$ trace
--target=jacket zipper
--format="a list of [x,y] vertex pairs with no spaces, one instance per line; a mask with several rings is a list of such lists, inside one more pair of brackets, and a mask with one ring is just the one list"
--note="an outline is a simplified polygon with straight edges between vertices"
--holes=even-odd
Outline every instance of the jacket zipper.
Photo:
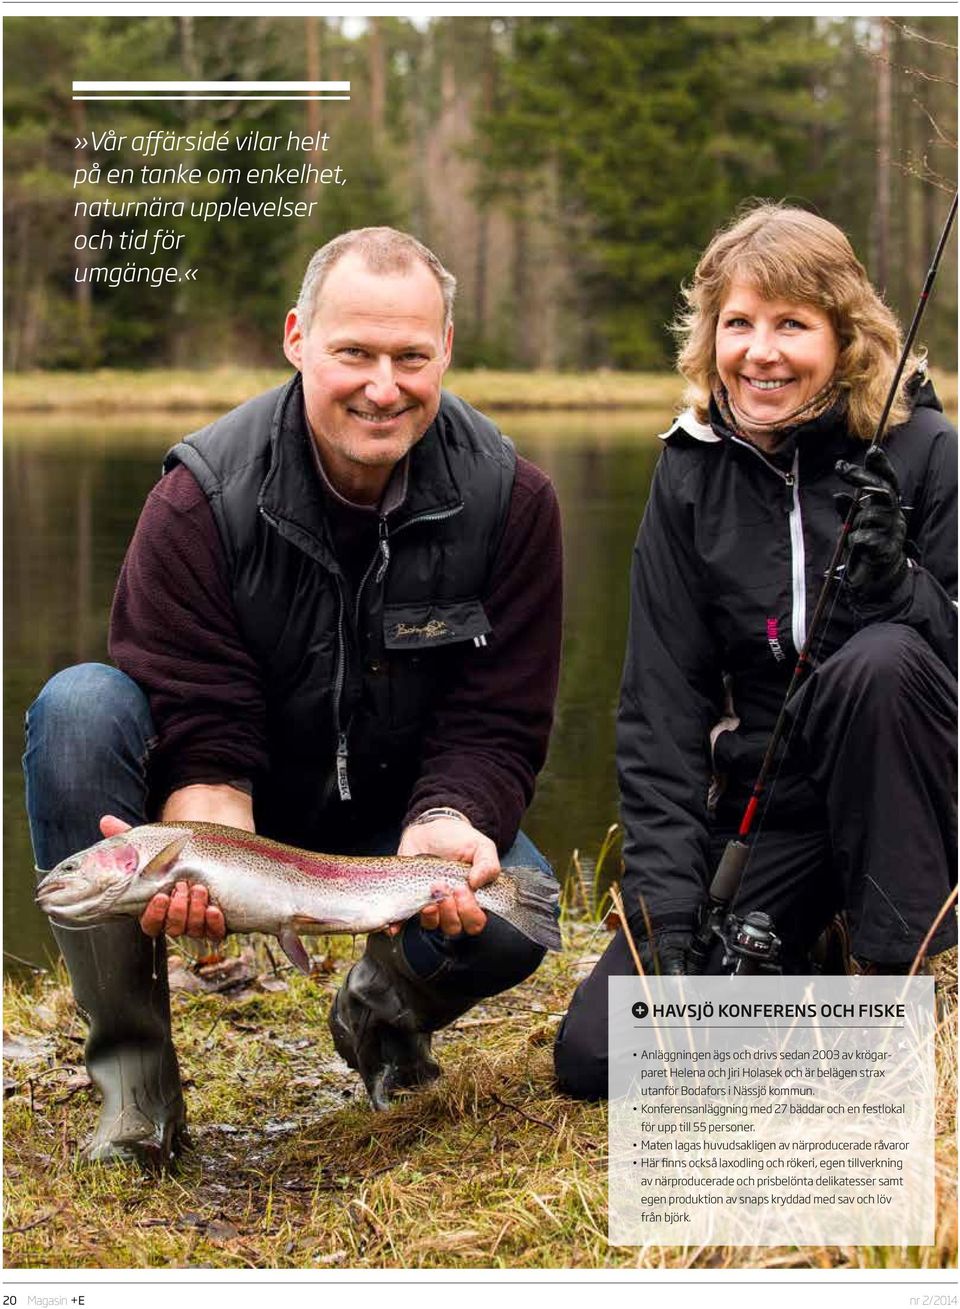
[[791,493],[791,505],[788,516],[791,548],[791,638],[798,653],[802,650],[806,637],[805,552],[802,517],[799,493],[799,451],[795,450],[790,473],[783,473],[771,463],[762,452],[750,443],[731,435],[730,440],[750,451],[761,460],[771,472],[782,480]]
[[[342,587],[338,578],[339,617],[338,622],[338,665],[334,688],[334,721],[337,738],[336,769],[338,791],[341,801],[349,801],[351,797],[348,772],[348,739],[349,723],[341,727],[340,704],[345,678],[346,651],[343,631],[344,603]],[[363,591],[372,571],[379,560],[379,566],[374,580],[378,584],[382,582],[386,574],[391,556],[389,541],[390,534],[386,518],[381,515],[378,522],[378,546],[358,586],[355,605],[354,620],[355,631],[359,632],[360,606]],[[462,504],[449,510],[421,514],[400,525],[394,534],[415,523],[443,520],[461,511]]]
[[[351,799],[347,766],[348,754],[347,729],[341,725],[340,706],[345,678],[346,655],[344,633],[344,619],[345,603],[342,580],[338,575],[334,574],[337,589],[338,605],[337,634],[337,662],[334,685],[333,706],[334,731],[336,738],[335,774],[340,799],[346,801]],[[263,518],[276,530],[281,531],[281,522],[261,505],[259,511]]]
[[338,642],[337,668],[335,677],[333,702],[334,727],[337,740],[336,757],[336,777],[339,796],[342,801],[349,801],[351,797],[348,772],[348,756],[347,727],[341,727],[340,708],[345,676],[346,655],[344,633],[344,616],[345,602],[342,581],[337,576],[338,606],[338,624],[337,628]]
[[[341,586],[338,579],[339,614],[338,619],[338,659],[334,690],[334,723],[337,740],[336,761],[336,777],[339,797],[343,802],[352,799],[349,783],[348,766],[349,751],[347,734],[350,724],[341,729],[340,714],[340,704],[345,678],[346,653],[343,626],[345,604]],[[383,576],[389,562],[390,553],[387,538],[386,520],[381,516],[378,529],[379,535],[378,549],[364,573],[357,591],[354,619],[355,630],[359,630],[360,601],[363,589],[377,560],[381,560],[377,575],[378,582]]]
[[454,516],[462,511],[464,505],[461,503],[451,508],[443,511],[424,512],[401,523],[393,533],[394,537],[400,532],[413,525],[425,522],[432,522],[441,521]]
[[792,492],[792,500],[789,516],[792,568],[792,616],[791,629],[794,646],[798,654],[803,648],[806,638],[805,552],[799,490],[798,463],[798,451],[795,451],[791,471],[786,480]]

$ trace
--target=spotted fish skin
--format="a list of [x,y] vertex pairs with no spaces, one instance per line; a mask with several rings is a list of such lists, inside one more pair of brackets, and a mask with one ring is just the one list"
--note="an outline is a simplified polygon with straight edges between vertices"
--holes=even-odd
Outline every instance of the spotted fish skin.
[[[467,881],[468,865],[426,856],[344,856],[304,851],[240,829],[214,824],[184,821],[146,824],[108,838],[58,864],[38,885],[37,902],[55,921],[70,925],[91,924],[125,915],[139,916],[153,895],[183,881],[206,886],[211,901],[222,910],[228,932],[263,932],[277,935],[287,953],[296,952],[296,933],[368,933],[407,919]],[[499,915],[543,948],[560,949],[557,919],[558,887],[553,877],[537,868],[511,868],[474,893],[483,910]]]

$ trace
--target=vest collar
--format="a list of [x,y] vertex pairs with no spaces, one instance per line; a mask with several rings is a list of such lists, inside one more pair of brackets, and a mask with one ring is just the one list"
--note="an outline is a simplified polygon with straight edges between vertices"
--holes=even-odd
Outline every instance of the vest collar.
[[[337,568],[326,527],[325,494],[314,461],[304,405],[301,376],[298,372],[282,391],[273,416],[270,438],[270,463],[258,494],[258,508],[271,520],[282,526],[283,533],[332,570]],[[413,520],[436,516],[445,518],[463,508],[463,500],[449,464],[445,444],[450,420],[442,400],[438,416],[410,452],[406,495],[400,504],[387,510],[391,532]]]
[[441,396],[441,404],[434,421],[410,452],[407,497],[390,521],[398,523],[428,515],[441,514],[445,517],[463,508],[463,498],[450,465],[448,451],[455,443],[452,419],[443,392]]

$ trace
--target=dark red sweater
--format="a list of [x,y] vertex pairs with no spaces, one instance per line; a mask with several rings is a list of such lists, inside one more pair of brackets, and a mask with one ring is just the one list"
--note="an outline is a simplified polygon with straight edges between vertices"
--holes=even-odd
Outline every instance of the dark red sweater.
[[[111,616],[109,652],[116,665],[141,685],[149,699],[158,739],[150,760],[158,799],[188,784],[225,782],[256,787],[256,776],[268,767],[262,671],[241,638],[232,603],[219,534],[207,500],[191,473],[179,465],[152,490],[144,507],[120,573]],[[407,821],[429,807],[448,805],[462,811],[503,850],[513,842],[545,757],[557,687],[560,649],[562,560],[559,509],[551,481],[530,462],[519,457],[507,522],[487,592],[481,598],[492,628],[487,647],[463,661],[463,676],[438,702],[425,734],[422,771],[411,797]],[[367,512],[339,507],[331,516],[337,552],[349,576],[356,550],[368,560]]]

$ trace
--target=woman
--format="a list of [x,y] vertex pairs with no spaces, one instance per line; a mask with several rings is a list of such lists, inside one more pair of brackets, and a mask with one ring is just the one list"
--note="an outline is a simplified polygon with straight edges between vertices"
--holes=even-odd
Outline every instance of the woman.
[[[809,212],[762,203],[714,238],[696,269],[681,324],[679,364],[691,405],[666,433],[633,558],[630,625],[618,720],[617,752],[624,837],[623,889],[628,922],[646,971],[682,972],[704,893],[725,842],[737,828],[787,686],[851,495],[868,486],[852,524],[850,553],[813,655],[814,669],[791,703],[788,743],[754,830],[753,847],[734,910],[765,910],[773,919],[786,971],[809,971],[808,951],[838,909],[846,909],[852,952],[867,971],[906,972],[955,879],[956,585],[956,436],[917,360],[910,360],[882,448],[865,461],[902,348],[898,329],[839,228]],[[636,971],[622,931],[576,994],[558,1037],[555,1065],[562,1090],[586,1098],[606,1095],[607,978]],[[956,939],[950,915],[933,937],[928,953],[945,949]]]

